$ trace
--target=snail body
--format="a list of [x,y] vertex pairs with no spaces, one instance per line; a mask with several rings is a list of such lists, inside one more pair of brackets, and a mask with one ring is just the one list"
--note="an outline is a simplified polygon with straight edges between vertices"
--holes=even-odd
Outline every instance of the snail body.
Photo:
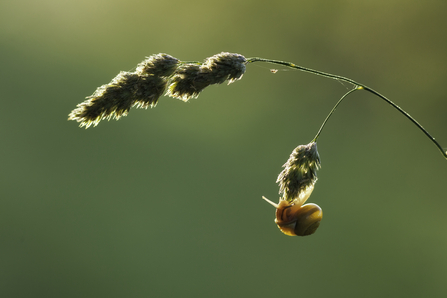
[[264,197],[262,198],[265,200],[276,208],[276,215],[275,222],[280,230],[285,234],[291,236],[305,236],[313,234],[319,226],[323,215],[322,210],[317,204],[310,203],[302,205],[297,201],[290,202],[282,199],[277,205]]

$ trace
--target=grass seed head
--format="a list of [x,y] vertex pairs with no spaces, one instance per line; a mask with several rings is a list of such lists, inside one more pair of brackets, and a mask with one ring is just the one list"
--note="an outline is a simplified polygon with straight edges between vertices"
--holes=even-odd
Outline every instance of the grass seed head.
[[311,193],[317,180],[317,171],[320,167],[320,159],[317,148],[317,144],[314,141],[306,145],[301,145],[295,148],[291,154],[287,162],[283,165],[284,169],[279,175],[277,181],[280,187],[280,194],[282,194],[282,199],[290,202],[298,199],[302,205]]

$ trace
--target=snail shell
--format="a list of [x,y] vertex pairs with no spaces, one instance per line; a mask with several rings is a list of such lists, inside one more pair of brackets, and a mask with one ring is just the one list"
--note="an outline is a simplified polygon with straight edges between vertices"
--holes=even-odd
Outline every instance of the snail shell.
[[306,236],[315,233],[321,222],[323,214],[322,210],[317,204],[310,203],[302,205],[282,200],[277,205],[264,197],[262,198],[276,207],[276,217],[275,222],[283,233],[290,236]]

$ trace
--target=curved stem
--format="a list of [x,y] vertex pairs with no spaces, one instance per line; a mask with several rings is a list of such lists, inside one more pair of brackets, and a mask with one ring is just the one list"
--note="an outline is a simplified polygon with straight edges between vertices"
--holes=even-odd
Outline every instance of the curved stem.
[[312,141],[312,142],[316,142],[323,129],[326,124],[328,120],[335,111],[339,104],[350,94],[355,91],[363,89],[362,87],[356,86],[355,87],[343,95],[340,99],[332,109],[325,119],[316,135]]
[[[293,63],[283,61],[267,59],[256,57],[247,59],[246,63],[263,62],[286,66],[287,67],[300,70],[306,72],[325,77],[349,83],[355,86],[355,88],[343,96],[341,100],[337,103],[333,110],[328,116],[329,118],[330,116],[341,101],[345,97],[353,91],[363,89],[377,96],[389,104],[416,125],[419,129],[423,131],[426,136],[434,143],[441,152],[443,156],[447,159],[447,153],[437,141],[430,135],[426,129],[425,129],[409,114],[393,102],[378,92],[371,88],[365,85],[348,78],[336,75],[331,74],[316,70],[300,66]],[[324,121],[326,122],[328,118]],[[315,137],[317,138],[319,134]]]

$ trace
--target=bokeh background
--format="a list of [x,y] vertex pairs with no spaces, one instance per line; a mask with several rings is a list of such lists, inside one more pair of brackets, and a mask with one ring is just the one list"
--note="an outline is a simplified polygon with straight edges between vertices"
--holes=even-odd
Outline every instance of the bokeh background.
[[330,109],[349,88],[347,84],[284,68],[273,74],[268,69],[277,67],[260,63],[249,65],[242,80],[230,85],[211,86],[189,104],[163,96],[156,108],[147,110],[132,109],[128,117],[101,123],[96,128],[80,129],[75,121],[67,121],[67,114],[101,85],[109,82],[121,70],[131,70],[148,55],[165,52],[185,61],[198,61],[222,51],[281,60],[352,78],[380,91],[414,116],[442,144],[447,146],[446,88],[447,70],[447,2],[443,0],[323,1],[237,1],[39,0],[18,1],[4,0],[0,4],[1,167],[0,210],[0,297],[447,297],[447,162],[425,135],[388,104],[366,92],[356,92],[345,100],[331,119],[317,143],[322,162],[318,183],[309,201],[321,205],[325,218],[316,234],[304,238],[283,236],[274,223],[274,209],[260,199],[262,195],[276,201],[278,197],[276,178],[294,147],[311,141]]

